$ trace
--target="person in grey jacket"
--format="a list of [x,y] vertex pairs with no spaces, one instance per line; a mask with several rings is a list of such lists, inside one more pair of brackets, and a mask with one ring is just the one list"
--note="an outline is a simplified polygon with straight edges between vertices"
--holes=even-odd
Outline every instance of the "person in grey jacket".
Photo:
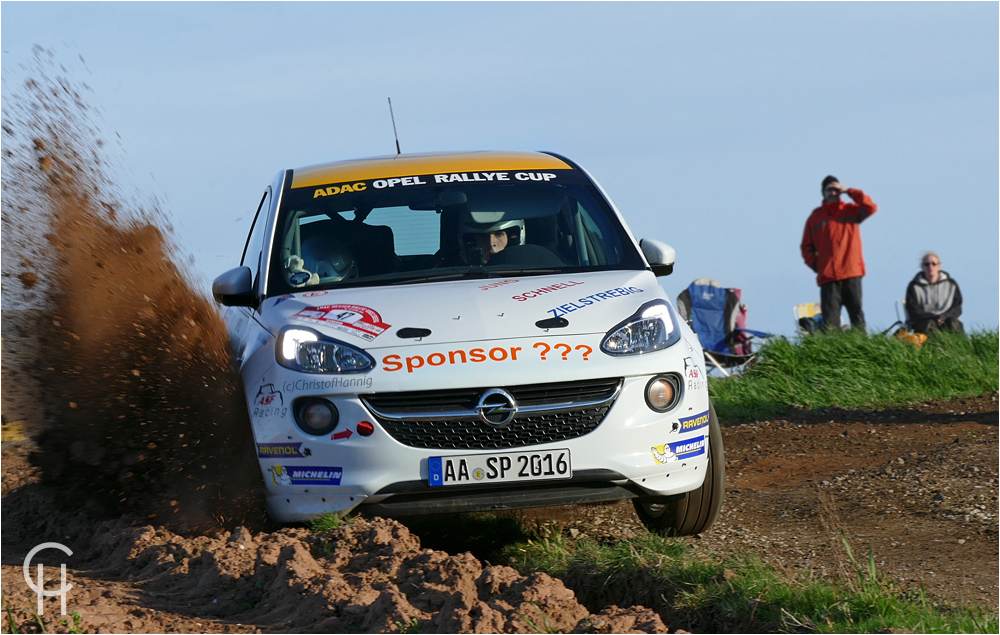
[[928,252],[921,258],[921,271],[912,279],[907,288],[905,303],[908,327],[915,332],[929,334],[938,330],[950,330],[964,334],[964,327],[958,319],[962,311],[962,296],[957,282],[946,272],[941,270],[941,258],[934,252]]

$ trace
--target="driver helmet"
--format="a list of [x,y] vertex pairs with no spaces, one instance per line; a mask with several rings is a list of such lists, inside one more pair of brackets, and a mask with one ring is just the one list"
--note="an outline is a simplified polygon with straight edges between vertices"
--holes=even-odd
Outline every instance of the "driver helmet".
[[499,231],[506,231],[508,239],[508,245],[525,245],[525,240],[524,221],[521,219],[510,219],[487,223],[477,223],[470,220],[461,223],[459,231],[464,245],[474,244],[475,236],[477,234],[493,233]]
[[338,282],[355,278],[359,275],[357,260],[350,248],[335,241],[310,239],[304,242],[302,246],[303,257],[309,268],[319,276],[321,283]]

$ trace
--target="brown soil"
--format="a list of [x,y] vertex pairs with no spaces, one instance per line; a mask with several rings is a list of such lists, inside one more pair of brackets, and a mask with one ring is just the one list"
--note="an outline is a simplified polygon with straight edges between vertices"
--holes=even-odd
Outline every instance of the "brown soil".
[[[100,141],[81,115],[86,109],[71,82],[41,74],[3,115],[3,310],[2,579],[2,631],[46,632],[657,632],[678,631],[657,588],[609,607],[574,593],[573,583],[482,561],[460,546],[414,524],[376,518],[320,533],[271,526],[260,506],[259,477],[238,384],[229,370],[224,327],[209,300],[189,287],[155,208],[127,213],[104,176]],[[729,481],[726,507],[712,531],[686,541],[707,554],[755,553],[791,576],[850,576],[841,534],[863,558],[870,545],[878,567],[904,587],[922,584],[937,598],[997,607],[998,515],[997,394],[904,410],[803,412],[789,419],[725,427]],[[575,538],[627,539],[642,531],[628,503],[528,511],[517,515]],[[45,563],[48,588],[58,588],[59,563],[68,566],[67,615],[60,615],[59,597],[46,598],[41,616],[21,568],[28,552],[43,541],[65,544],[71,557],[49,548],[31,562]]]
[[[562,582],[540,573],[523,576],[513,569],[481,562],[468,552],[425,549],[415,531],[395,520],[360,518],[348,526],[316,534],[298,527],[256,532],[240,526],[203,535],[152,524],[130,515],[104,521],[89,511],[61,506],[51,487],[39,484],[41,470],[28,463],[31,440],[3,442],[3,600],[19,632],[36,632],[35,596],[23,580],[22,559],[36,543],[58,541],[74,550],[71,558],[50,549],[32,561],[48,563],[49,588],[58,588],[58,564],[69,563],[67,612],[78,612],[84,632],[535,632],[535,627],[558,632],[667,632],[671,615],[655,587],[629,607],[597,607]],[[871,547],[879,571],[894,579],[899,590],[924,586],[932,598],[997,607],[997,394],[928,405],[916,409],[803,416],[799,421],[770,421],[726,427],[728,478],[726,506],[715,527],[701,536],[684,539],[696,549],[717,557],[754,553],[791,577],[849,579],[854,573],[841,541],[844,534],[861,559]],[[544,524],[572,539],[628,540],[643,531],[628,503],[526,510],[519,518]],[[59,598],[47,598],[43,616],[46,631],[70,632],[73,617],[59,615]]]
[[[756,553],[766,562],[795,577],[847,580],[857,576],[844,545],[845,537],[856,559],[865,565],[870,548],[879,572],[889,575],[899,590],[924,588],[929,595],[957,603],[972,603],[994,608],[998,607],[998,413],[997,392],[970,399],[926,403],[916,408],[873,411],[823,410],[805,413],[792,419],[728,425],[723,428],[727,463],[727,491],[723,511],[711,530],[685,541],[718,557]],[[628,502],[594,508],[562,508],[532,512],[532,517],[555,525],[574,537],[589,536],[600,539],[632,538],[643,530]]]

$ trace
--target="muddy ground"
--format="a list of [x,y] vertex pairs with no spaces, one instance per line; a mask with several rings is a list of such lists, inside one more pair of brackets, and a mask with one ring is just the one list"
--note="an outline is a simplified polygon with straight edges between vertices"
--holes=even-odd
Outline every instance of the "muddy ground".
[[[316,535],[301,527],[252,532],[242,527],[205,536],[181,533],[127,515],[110,521],[58,504],[53,491],[39,483],[40,470],[29,463],[31,440],[3,442],[3,573],[4,631],[37,632],[36,598],[23,579],[22,559],[33,546],[47,540],[67,545],[73,557],[49,549],[49,586],[58,587],[58,564],[68,562],[67,612],[79,614],[77,627],[86,632],[468,632],[677,632],[666,611],[637,606],[583,606],[565,584],[540,573],[524,576],[506,566],[490,564],[461,549],[461,537],[429,535],[424,523],[415,523],[422,535],[408,529],[406,520],[360,519],[347,527]],[[793,419],[725,426],[728,477],[726,505],[716,525],[703,535],[684,540],[712,557],[753,552],[791,577],[846,579],[854,575],[840,537],[847,536],[856,554],[865,557],[870,546],[880,571],[892,577],[899,590],[923,586],[932,598],[998,607],[998,480],[997,394],[881,412],[836,411],[802,413]],[[530,524],[538,522],[573,539],[627,540],[643,531],[627,503],[523,511],[516,515]],[[73,615],[60,616],[59,597],[45,599],[45,631],[68,632],[74,628]],[[16,428],[8,416],[7,438],[16,437]],[[656,606],[657,590],[651,588],[647,606]],[[459,548],[428,548],[446,541]]]

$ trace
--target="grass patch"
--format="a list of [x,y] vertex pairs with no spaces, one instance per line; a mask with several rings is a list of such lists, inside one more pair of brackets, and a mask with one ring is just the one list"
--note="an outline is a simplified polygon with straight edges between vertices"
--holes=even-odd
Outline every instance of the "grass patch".
[[657,611],[671,630],[683,629],[695,632],[786,632],[867,633],[900,629],[907,632],[942,632],[965,633],[996,632],[1000,626],[996,616],[974,606],[967,607],[929,601],[922,593],[900,593],[876,571],[871,550],[866,561],[859,564],[845,539],[844,546],[857,574],[857,579],[837,582],[805,578],[791,579],[761,562],[756,556],[741,556],[718,560],[696,553],[681,540],[646,534],[634,540],[602,544],[592,540],[570,541],[557,534],[537,537],[527,542],[509,546],[505,552],[510,564],[523,573],[543,571],[561,579],[592,613],[612,604],[621,606],[642,605]]
[[710,388],[719,418],[760,420],[781,416],[794,407],[811,409],[820,407],[863,408],[912,405],[926,400],[973,396],[997,390],[1000,379],[998,371],[1000,340],[997,331],[981,331],[966,335],[947,333],[935,335],[919,348],[890,336],[877,335],[869,336],[853,330],[841,333],[809,335],[796,340],[774,339],[763,345],[756,364],[745,373],[728,378],[709,378]]
[[319,533],[341,527],[349,522],[348,518],[339,516],[331,512],[322,512],[310,520],[308,524],[311,531],[315,533]]

